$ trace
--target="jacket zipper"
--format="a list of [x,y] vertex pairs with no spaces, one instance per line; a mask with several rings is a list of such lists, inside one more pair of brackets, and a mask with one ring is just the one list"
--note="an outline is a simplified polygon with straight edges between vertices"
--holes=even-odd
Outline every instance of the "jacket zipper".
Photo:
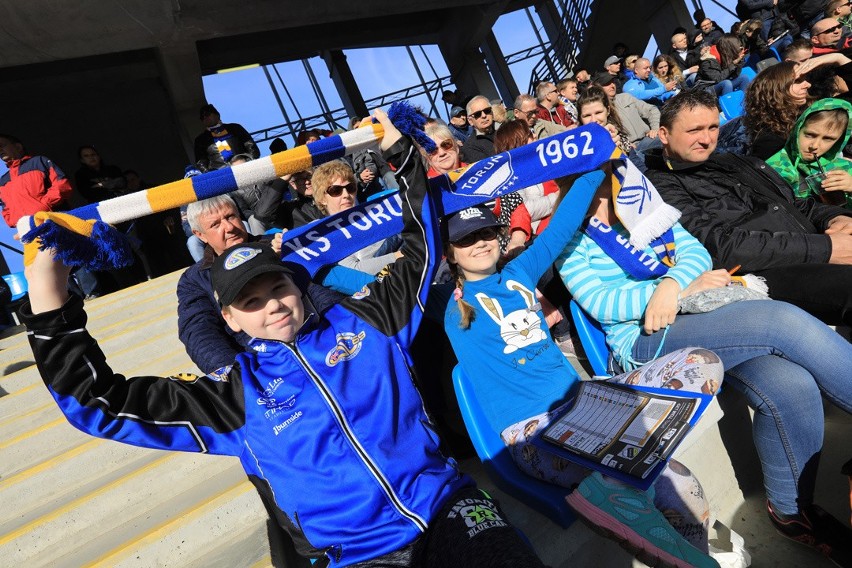
[[365,449],[356,437],[349,426],[342,409],[326,385],[301,354],[295,345],[281,342],[292,351],[320,391],[332,411],[339,426],[361,459],[376,479],[386,495],[400,514],[414,524],[421,532],[425,532],[427,525],[426,521],[405,506],[377,465],[373,461]]

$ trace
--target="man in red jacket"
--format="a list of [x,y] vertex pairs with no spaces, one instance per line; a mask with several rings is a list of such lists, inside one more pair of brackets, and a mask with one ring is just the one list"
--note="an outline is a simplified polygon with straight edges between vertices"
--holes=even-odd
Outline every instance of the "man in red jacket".
[[8,226],[13,227],[21,217],[31,215],[40,211],[48,211],[60,209],[63,201],[71,195],[72,188],[61,169],[45,156],[29,156],[19,138],[5,134],[0,134],[0,156],[8,168],[8,172],[0,178],[0,200],[2,204],[2,215]]

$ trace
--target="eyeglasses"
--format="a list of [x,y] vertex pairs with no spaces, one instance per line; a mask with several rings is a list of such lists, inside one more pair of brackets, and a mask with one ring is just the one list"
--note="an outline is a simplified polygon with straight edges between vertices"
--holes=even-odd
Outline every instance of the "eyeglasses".
[[532,110],[528,111],[524,111],[520,109],[514,109],[516,110],[516,114],[523,116],[527,118],[531,118],[537,115],[538,112],[537,109]]
[[445,139],[440,142],[435,149],[431,151],[429,155],[433,156],[437,154],[439,150],[444,150],[446,153],[454,149],[455,149],[455,144],[453,140],[449,139]]
[[342,194],[344,190],[351,195],[355,194],[357,190],[355,183],[350,183],[342,186],[340,185],[333,185],[329,186],[326,190],[326,195],[333,197],[338,197]]
[[487,227],[471,233],[452,243],[454,246],[462,248],[467,248],[480,241],[490,241],[496,239],[498,235],[498,229],[495,227]]
[[480,118],[483,114],[487,116],[491,116],[493,112],[491,107],[487,107],[483,109],[469,114],[468,116],[471,117],[476,120]]
[[833,26],[822,31],[817,33],[816,35],[820,35],[833,33],[841,29],[843,25],[839,24],[834,26]]

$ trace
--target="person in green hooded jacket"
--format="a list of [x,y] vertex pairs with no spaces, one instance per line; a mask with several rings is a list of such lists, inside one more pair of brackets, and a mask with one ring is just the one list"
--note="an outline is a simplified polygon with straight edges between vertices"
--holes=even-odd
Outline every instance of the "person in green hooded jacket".
[[852,135],[852,127],[849,117],[852,112],[852,105],[844,100],[829,98],[819,100],[803,112],[792,131],[783,149],[769,158],[766,163],[777,171],[785,181],[790,184],[796,196],[801,198],[814,197],[826,203],[852,208],[852,161],[844,158],[842,152]]

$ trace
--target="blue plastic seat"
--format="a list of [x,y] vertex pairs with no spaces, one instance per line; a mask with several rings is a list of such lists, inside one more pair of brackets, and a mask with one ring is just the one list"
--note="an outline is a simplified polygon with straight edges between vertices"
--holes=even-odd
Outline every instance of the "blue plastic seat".
[[9,287],[12,295],[11,300],[13,302],[21,298],[28,293],[28,285],[23,272],[23,271],[1,276]]
[[719,98],[719,103],[723,113],[728,120],[741,116],[744,112],[743,107],[745,93],[742,91],[734,91]]
[[784,60],[779,52],[774,46],[770,46],[769,48],[771,52],[772,52],[774,56],[779,62]]
[[608,363],[609,359],[609,351],[606,341],[606,336],[599,323],[588,316],[576,301],[572,299],[569,306],[575,329],[594,373],[598,376],[610,376]]
[[759,60],[755,66],[755,67],[750,66],[746,66],[742,68],[740,74],[752,80],[755,78],[758,72],[756,67],[760,62]]
[[515,464],[501,438],[500,433],[491,429],[487,418],[475,395],[472,385],[465,376],[459,364],[453,369],[453,379],[454,389],[465,425],[472,443],[490,478],[501,490],[526,504],[564,528],[568,527],[576,517],[565,500],[568,490],[564,488],[538,480],[522,472]]

